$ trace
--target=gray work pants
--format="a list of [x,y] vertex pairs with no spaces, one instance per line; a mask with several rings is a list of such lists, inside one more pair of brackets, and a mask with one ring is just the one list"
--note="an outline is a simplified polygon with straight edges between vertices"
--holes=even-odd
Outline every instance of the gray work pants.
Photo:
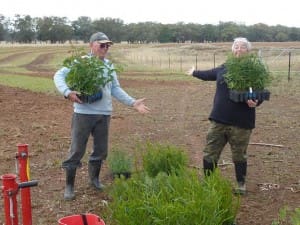
[[90,135],[94,136],[93,137],[93,147],[91,155],[89,157],[89,163],[98,163],[101,161],[106,159],[108,151],[108,139],[109,131],[110,115],[90,115],[74,113],[72,118],[71,135],[71,144],[68,157],[62,164],[62,168],[76,168],[81,166],[81,161],[86,151],[86,146]]

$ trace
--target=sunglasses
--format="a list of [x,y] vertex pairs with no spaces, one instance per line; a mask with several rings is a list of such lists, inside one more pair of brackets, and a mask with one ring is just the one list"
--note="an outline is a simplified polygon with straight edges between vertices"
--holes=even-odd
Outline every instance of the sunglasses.
[[110,44],[104,43],[99,43],[100,48],[107,48],[107,50],[110,46]]

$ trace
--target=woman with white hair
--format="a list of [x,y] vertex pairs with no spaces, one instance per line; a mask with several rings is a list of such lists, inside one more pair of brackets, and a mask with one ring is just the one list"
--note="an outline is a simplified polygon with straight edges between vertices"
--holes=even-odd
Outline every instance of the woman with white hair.
[[[246,185],[245,185],[247,170],[247,149],[252,131],[255,127],[255,108],[262,103],[259,101],[250,99],[245,102],[235,102],[229,99],[229,89],[224,79],[224,76],[227,72],[225,64],[223,64],[218,67],[210,70],[196,70],[193,68],[186,73],[204,81],[216,81],[216,90],[214,98],[213,107],[209,117],[211,124],[207,136],[207,142],[204,149],[203,166],[205,175],[208,176],[217,166],[218,161],[223,150],[226,144],[229,143],[232,153],[232,158],[235,168],[236,179],[238,185],[235,191],[235,193],[242,195],[246,193]],[[249,53],[251,49],[251,44],[245,37],[239,37],[234,39],[232,46],[232,54],[237,57]]]

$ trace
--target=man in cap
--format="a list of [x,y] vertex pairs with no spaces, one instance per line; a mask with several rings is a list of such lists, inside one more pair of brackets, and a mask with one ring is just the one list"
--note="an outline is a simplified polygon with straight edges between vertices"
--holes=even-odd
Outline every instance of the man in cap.
[[90,39],[90,43],[92,43],[96,41],[102,43],[106,44],[105,43],[113,44],[113,42],[109,40],[109,39],[105,34],[101,32],[96,32],[98,33],[93,33],[95,34],[91,35]]
[[[108,143],[109,125],[112,112],[112,97],[116,98],[120,102],[135,109],[140,113],[149,113],[149,108],[143,104],[145,99],[136,99],[128,95],[121,87],[115,72],[112,73],[113,79],[102,88],[102,97],[101,99],[91,103],[82,102],[78,97],[77,92],[70,89],[65,80],[70,70],[69,68],[63,67],[54,74],[54,82],[59,92],[72,102],[74,107],[71,130],[71,143],[68,158],[62,163],[62,167],[66,170],[66,185],[64,195],[64,200],[70,200],[75,199],[74,188],[76,169],[81,166],[81,160],[85,153],[89,136],[93,135],[93,151],[89,157],[88,168],[90,183],[92,186],[98,190],[102,190],[104,186],[100,181],[99,176],[102,163],[107,157],[108,149]],[[98,32],[91,35],[89,44],[90,48],[90,54],[97,57],[101,60],[108,66],[113,67],[113,65],[105,57],[110,47],[113,43],[103,32]]]

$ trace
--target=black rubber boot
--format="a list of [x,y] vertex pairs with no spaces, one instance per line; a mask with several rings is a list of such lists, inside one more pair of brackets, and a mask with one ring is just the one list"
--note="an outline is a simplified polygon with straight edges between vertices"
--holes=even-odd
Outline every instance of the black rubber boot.
[[100,160],[100,164],[99,162],[95,163],[89,163],[88,166],[88,170],[90,181],[91,186],[92,186],[98,190],[100,190],[104,189],[105,186],[102,184],[101,183],[99,179],[100,169],[101,171],[101,166],[102,162]]
[[242,195],[246,194],[246,186],[245,181],[246,183],[247,166],[247,162],[246,161],[244,162],[234,162],[235,168],[236,179],[237,181],[238,186],[235,190],[235,193],[238,194]]
[[213,171],[217,168],[217,164],[214,162],[208,162],[207,160],[203,159],[203,166],[204,174],[205,176],[209,176],[212,172],[215,172]]
[[67,200],[71,200],[75,199],[74,188],[75,179],[76,173],[76,168],[71,168],[73,169],[67,168],[65,169],[66,173],[66,185],[64,195],[64,199]]

